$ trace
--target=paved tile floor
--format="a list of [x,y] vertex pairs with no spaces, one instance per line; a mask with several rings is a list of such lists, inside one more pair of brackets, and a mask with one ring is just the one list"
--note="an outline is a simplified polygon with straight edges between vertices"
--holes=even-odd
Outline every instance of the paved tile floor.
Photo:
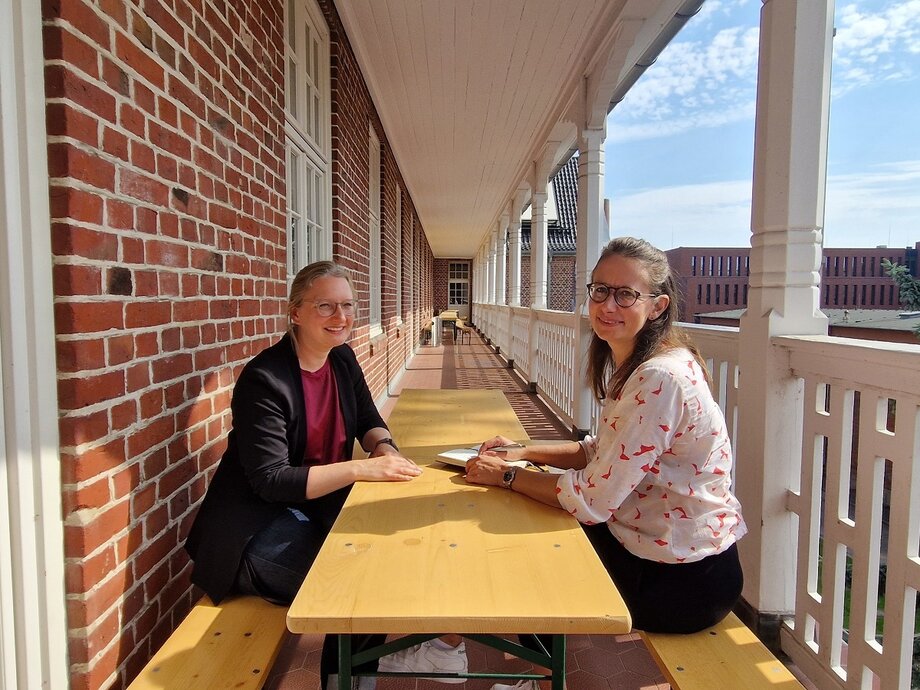
[[[388,416],[404,388],[482,388],[503,390],[529,436],[534,439],[569,439],[567,429],[534,394],[528,393],[524,384],[477,335],[473,333],[471,343],[453,344],[448,336],[446,343],[435,347],[423,345],[412,359],[407,370],[391,389],[391,396],[382,407],[384,417]],[[567,687],[571,690],[665,690],[669,687],[636,634],[613,636],[577,635],[568,637],[567,670]],[[319,690],[319,663],[322,635],[289,635],[265,687],[269,690]],[[467,651],[471,669],[486,672],[508,672],[528,669],[530,664],[467,640]],[[494,681],[478,679],[452,685],[412,679],[379,679],[378,690],[445,690],[449,688],[472,690],[488,690]]]

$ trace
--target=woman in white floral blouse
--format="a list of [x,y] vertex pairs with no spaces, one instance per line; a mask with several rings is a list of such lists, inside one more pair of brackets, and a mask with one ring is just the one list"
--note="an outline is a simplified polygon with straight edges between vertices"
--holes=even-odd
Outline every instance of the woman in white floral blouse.
[[[467,464],[467,481],[502,486],[569,512],[581,523],[629,607],[635,628],[653,632],[691,633],[717,623],[733,608],[741,593],[742,573],[735,543],[746,531],[738,502],[731,490],[732,451],[722,414],[709,389],[707,370],[696,348],[677,326],[677,291],[665,254],[639,238],[615,238],[604,248],[588,286],[589,317],[594,333],[588,352],[587,380],[603,407],[596,436],[574,442],[498,450],[511,441],[499,436],[482,444],[480,457]],[[563,474],[517,471],[505,462],[521,458],[563,469]]]

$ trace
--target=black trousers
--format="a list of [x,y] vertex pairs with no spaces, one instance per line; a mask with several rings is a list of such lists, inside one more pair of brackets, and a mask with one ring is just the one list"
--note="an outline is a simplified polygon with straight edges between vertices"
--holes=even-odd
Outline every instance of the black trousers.
[[734,607],[740,596],[743,583],[743,575],[735,543],[723,552],[689,563],[660,563],[637,557],[627,550],[610,532],[606,524],[583,526],[585,532],[624,599],[632,618],[634,628],[648,632],[671,633],[693,633],[720,622]]
[[[328,533],[328,529],[297,510],[289,509],[253,537],[247,546],[237,576],[235,589],[240,593],[257,595],[275,604],[289,605],[293,600],[322,545]],[[322,651],[320,669],[322,684],[324,688],[329,674],[338,672],[338,649],[335,635],[326,635]],[[386,635],[352,635],[352,647],[354,652],[385,643]],[[366,666],[363,670],[375,671],[375,663]]]

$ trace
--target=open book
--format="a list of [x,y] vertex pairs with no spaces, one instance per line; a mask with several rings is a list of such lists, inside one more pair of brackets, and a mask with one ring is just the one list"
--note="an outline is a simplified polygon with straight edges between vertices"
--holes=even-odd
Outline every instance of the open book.
[[[467,462],[478,455],[478,445],[477,447],[452,449],[438,454],[441,463],[459,467],[465,467]],[[518,467],[526,467],[532,464],[525,460],[518,460],[516,461],[508,461],[508,464]]]

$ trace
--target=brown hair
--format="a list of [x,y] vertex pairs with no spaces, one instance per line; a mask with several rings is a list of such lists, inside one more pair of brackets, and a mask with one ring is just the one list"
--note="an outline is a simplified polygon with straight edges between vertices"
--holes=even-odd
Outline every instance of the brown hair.
[[686,333],[676,325],[678,318],[678,293],[675,280],[665,254],[644,240],[631,237],[620,237],[612,240],[604,247],[596,265],[612,255],[639,261],[647,276],[651,292],[657,296],[666,295],[670,298],[668,308],[653,320],[648,320],[636,337],[636,345],[630,357],[624,362],[618,363],[614,361],[612,351],[605,341],[593,333],[588,349],[586,380],[597,400],[618,396],[629,377],[641,363],[661,352],[683,346],[692,353],[708,382],[709,376],[707,368],[698,350]]
[[354,290],[351,279],[345,268],[331,261],[319,261],[310,264],[299,270],[291,284],[287,309],[288,319],[287,331],[296,344],[297,338],[296,327],[292,320],[293,311],[300,307],[303,302],[303,296],[316,280],[323,277],[336,277],[345,279]]

